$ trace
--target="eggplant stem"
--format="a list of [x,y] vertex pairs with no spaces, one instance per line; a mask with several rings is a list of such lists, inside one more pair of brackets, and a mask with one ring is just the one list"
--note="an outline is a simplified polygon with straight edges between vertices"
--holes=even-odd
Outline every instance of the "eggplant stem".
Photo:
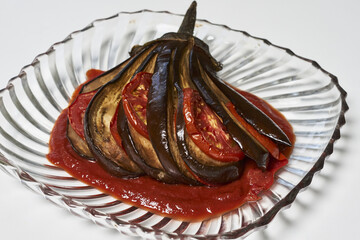
[[192,35],[194,30],[196,19],[196,10],[197,4],[194,0],[188,9],[185,15],[181,25],[179,28],[178,33],[182,33]]

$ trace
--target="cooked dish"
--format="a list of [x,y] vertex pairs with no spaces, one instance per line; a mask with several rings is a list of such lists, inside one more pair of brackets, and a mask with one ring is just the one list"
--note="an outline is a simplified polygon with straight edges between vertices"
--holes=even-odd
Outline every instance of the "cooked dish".
[[123,201],[172,218],[191,221],[209,218],[233,209],[248,201],[259,199],[259,193],[270,188],[274,180],[274,173],[286,164],[295,139],[291,126],[282,115],[263,100],[249,93],[236,89],[217,77],[216,72],[221,70],[221,64],[211,56],[208,46],[201,40],[193,36],[196,16],[196,3],[192,3],[177,33],[168,33],[160,38],[132,48],[129,58],[117,66],[105,72],[93,69],[87,72],[88,81],[77,88],[70,102],[69,107],[62,112],[55,124],[50,141],[50,151],[47,156],[50,161],[66,170],[75,177]]

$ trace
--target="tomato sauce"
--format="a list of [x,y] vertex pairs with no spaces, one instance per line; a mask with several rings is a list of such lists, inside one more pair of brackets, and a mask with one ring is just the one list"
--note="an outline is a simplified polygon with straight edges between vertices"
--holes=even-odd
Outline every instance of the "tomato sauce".
[[[107,172],[96,162],[85,159],[79,156],[73,149],[66,137],[66,128],[68,113],[68,109],[65,109],[60,115],[56,122],[52,131],[49,146],[49,153],[47,156],[50,162],[63,169],[77,179],[106,193],[124,202],[147,210],[154,213],[175,219],[186,221],[193,221],[202,220],[219,215],[234,209],[249,201],[254,201],[259,199],[259,193],[270,188],[274,181],[274,175],[277,170],[287,164],[287,159],[277,160],[273,157],[270,161],[266,171],[259,169],[254,161],[245,158],[245,168],[241,178],[231,183],[221,186],[212,187],[202,186],[191,186],[179,184],[165,184],[146,176],[130,179],[125,179],[114,177]],[[278,124],[288,136],[292,143],[294,144],[295,136],[290,125],[281,114],[264,101],[251,94],[244,92],[240,92],[247,98],[262,110]],[[292,149],[290,148],[283,154],[288,157]]]

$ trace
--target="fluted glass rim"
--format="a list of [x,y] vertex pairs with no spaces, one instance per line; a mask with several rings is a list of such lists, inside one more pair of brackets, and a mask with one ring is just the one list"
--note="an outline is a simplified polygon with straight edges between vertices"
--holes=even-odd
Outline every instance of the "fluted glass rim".
[[[296,54],[289,49],[273,44],[266,39],[253,36],[244,31],[234,29],[222,24],[216,24],[204,19],[198,19],[197,23],[204,23],[223,28],[229,31],[242,33],[248,37],[261,41],[265,44],[283,50],[289,55],[310,63],[314,67],[330,77],[331,81],[336,87],[340,93],[341,109],[339,117],[337,121],[336,127],[324,151],[311,169],[295,187],[278,203],[262,217],[244,227],[231,232],[222,233],[220,237],[229,238],[235,238],[242,237],[260,227],[265,226],[272,220],[279,211],[293,202],[300,191],[310,185],[315,173],[319,171],[323,168],[325,160],[333,151],[334,142],[340,138],[340,129],[345,123],[345,112],[349,109],[345,99],[347,94],[345,90],[339,84],[337,77],[325,70],[315,61],[300,56]],[[64,204],[72,208],[76,208],[81,211],[85,209],[88,218],[96,222],[92,217],[101,219],[106,222],[110,221],[113,226],[119,230],[122,228],[135,227],[141,230],[144,234],[153,233],[156,235],[166,235],[170,237],[189,237],[188,235],[180,233],[177,234],[173,233],[159,232],[159,230],[150,230],[139,225],[134,225],[130,223],[124,222],[110,215],[102,213],[90,208],[79,202],[75,201],[56,192],[43,183],[36,180],[20,168],[3,156],[0,151],[0,166],[9,170],[8,172],[12,172],[13,177],[18,178],[23,184],[28,185],[37,185],[38,192],[48,199],[56,203],[64,208]],[[95,20],[84,28],[80,30],[72,32],[63,40],[55,43],[45,52],[38,55],[34,58],[33,62],[23,67],[18,75],[10,79],[6,87],[0,90],[0,96],[6,91],[10,90],[13,86],[13,81],[16,81],[26,74],[25,70],[30,67],[34,67],[38,62],[40,57],[49,54],[54,51],[57,45],[63,44],[72,39],[74,34],[85,31],[91,28],[94,28],[96,23],[118,17],[122,14],[139,14],[143,13],[168,14],[178,16],[184,16],[181,14],[175,14],[168,11],[154,11],[145,9],[140,11],[130,12],[121,12],[110,17]],[[200,239],[207,239],[208,236],[201,237],[195,236]],[[220,236],[219,234],[212,237]],[[33,186],[30,188],[35,190]]]

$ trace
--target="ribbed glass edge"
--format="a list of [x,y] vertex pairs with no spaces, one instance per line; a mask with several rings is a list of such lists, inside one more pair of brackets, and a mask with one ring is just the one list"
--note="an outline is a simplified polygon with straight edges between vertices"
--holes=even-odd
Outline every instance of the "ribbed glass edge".
[[[244,237],[251,233],[254,229],[266,226],[275,216],[281,209],[292,204],[300,190],[310,185],[313,178],[314,174],[323,168],[326,158],[333,152],[334,142],[340,138],[340,128],[346,123],[345,118],[345,113],[349,108],[346,102],[347,93],[340,85],[337,77],[323,69],[317,62],[300,56],[296,54],[289,49],[273,44],[268,40],[263,38],[255,37],[244,31],[234,29],[222,24],[215,24],[207,20],[199,19],[196,22],[203,22],[212,25],[224,28],[230,31],[238,32],[257,40],[261,41],[265,44],[285,51],[289,55],[310,63],[317,69],[329,76],[332,82],[340,92],[341,109],[335,130],[324,151],[311,169],[304,177],[285,197],[263,216],[257,220],[249,224],[245,227],[231,232],[216,235],[200,236],[195,237],[198,239],[207,239],[220,236],[225,239],[231,239]],[[7,159],[0,153],[0,168],[12,176],[16,178],[31,189],[40,194],[49,200],[77,215],[90,219],[97,224],[109,227],[114,227],[125,235],[128,227],[133,225],[125,222],[121,222],[107,214],[100,213],[94,209],[92,209],[81,203],[64,196],[54,191],[44,184],[35,180],[29,175]],[[72,39],[74,34],[88,30],[89,28],[93,28],[96,23],[115,18],[122,14],[136,14],[144,12],[159,13],[164,13],[177,16],[183,16],[183,14],[175,14],[168,11],[154,11],[146,9],[134,12],[121,12],[110,17],[95,20],[84,28],[80,30],[72,32],[63,40],[54,44],[45,52],[36,56],[32,63],[23,67],[18,75],[10,79],[6,87],[0,90],[0,95],[14,86],[11,82],[15,81],[25,74],[25,69],[29,67],[34,67],[38,62],[40,57],[49,54],[54,51],[57,45],[63,44]],[[188,235],[179,234],[175,235],[148,229],[138,225],[136,227],[142,231],[144,235],[158,235],[167,236],[171,238],[175,236],[188,239]]]

